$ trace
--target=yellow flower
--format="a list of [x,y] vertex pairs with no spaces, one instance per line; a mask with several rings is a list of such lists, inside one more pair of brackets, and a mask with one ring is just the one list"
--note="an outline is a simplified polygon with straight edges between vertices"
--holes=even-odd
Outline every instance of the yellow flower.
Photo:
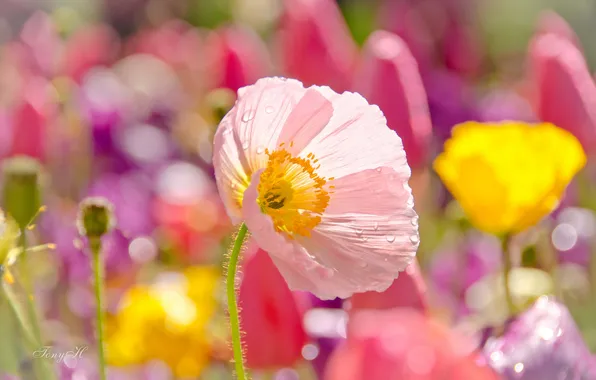
[[113,320],[108,325],[108,359],[111,365],[120,366],[143,364],[155,360],[159,360],[167,364],[177,377],[197,378],[209,361],[211,341],[209,333],[209,325],[216,312],[218,305],[216,297],[217,286],[221,280],[218,269],[205,267],[192,267],[179,276],[168,276],[150,286],[139,285],[129,290],[122,300],[121,308]]
[[469,122],[454,127],[452,137],[445,143],[444,152],[437,157],[434,163],[434,168],[448,189],[460,204],[474,226],[489,233],[498,234],[516,233],[536,224],[557,206],[566,188],[574,176],[586,164],[586,157],[578,140],[570,133],[551,124],[546,123],[533,125],[519,122],[507,122],[492,124]]

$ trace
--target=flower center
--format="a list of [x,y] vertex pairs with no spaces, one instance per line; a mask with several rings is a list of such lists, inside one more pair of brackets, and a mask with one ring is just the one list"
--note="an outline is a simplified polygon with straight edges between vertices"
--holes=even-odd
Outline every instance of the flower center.
[[[317,175],[315,166],[318,161],[311,152],[306,158],[294,157],[284,149],[282,143],[279,149],[272,152],[264,151],[268,156],[268,161],[265,170],[261,173],[258,188],[258,201],[262,212],[270,216],[274,224],[274,228],[279,232],[285,232],[291,239],[296,235],[309,236],[312,229],[320,223],[322,214],[328,206],[330,191],[324,187],[328,181],[334,178],[325,179]],[[333,185],[327,188],[332,189]]]

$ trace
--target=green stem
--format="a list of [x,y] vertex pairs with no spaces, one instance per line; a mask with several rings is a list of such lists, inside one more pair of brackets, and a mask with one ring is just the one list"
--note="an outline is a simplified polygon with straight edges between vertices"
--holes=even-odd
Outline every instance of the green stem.
[[106,380],[105,348],[104,341],[104,328],[103,297],[103,283],[104,273],[103,263],[101,257],[101,241],[99,237],[89,237],[89,241],[90,245],[93,264],[94,281],[94,285],[96,304],[96,329],[98,344],[98,363],[100,376],[100,380]]
[[229,259],[227,278],[227,294],[229,315],[231,328],[233,352],[237,377],[238,380],[247,380],[246,371],[244,367],[239,315],[236,294],[235,280],[239,255],[245,238],[247,234],[248,230],[243,222],[238,232]]
[[515,313],[516,309],[511,292],[510,285],[510,274],[512,269],[512,265],[510,249],[510,244],[511,236],[506,236],[502,238],[502,242],[503,268],[503,273],[504,281],[503,279],[505,299],[508,308],[509,316],[516,314]]
[[[21,277],[22,282],[25,293],[26,302],[25,303],[26,311],[31,327],[33,338],[36,343],[35,351],[44,346],[44,342],[39,321],[39,317],[35,303],[35,288],[31,276],[29,258],[27,252],[27,242],[26,229],[21,229],[19,239],[19,245],[22,250],[19,259],[22,268]],[[53,379],[53,366],[45,359],[40,358],[34,363],[35,371],[43,379]],[[24,326],[23,328],[24,334],[26,334]],[[18,323],[22,323],[21,318]]]

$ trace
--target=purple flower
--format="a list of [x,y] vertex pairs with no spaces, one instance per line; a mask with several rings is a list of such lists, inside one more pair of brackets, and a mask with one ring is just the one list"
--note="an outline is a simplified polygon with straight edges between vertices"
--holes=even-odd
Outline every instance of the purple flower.
[[440,252],[434,258],[430,266],[430,281],[441,301],[455,310],[456,314],[467,314],[468,310],[464,303],[464,296],[467,289],[485,276],[498,271],[500,267],[500,261],[501,251],[498,240],[487,235],[471,234],[459,249]]
[[489,339],[484,348],[484,352],[490,365],[506,379],[536,380],[545,379],[590,380],[596,378],[596,362],[588,350],[569,312],[565,306],[548,297],[540,297],[533,306],[509,324],[503,336]]

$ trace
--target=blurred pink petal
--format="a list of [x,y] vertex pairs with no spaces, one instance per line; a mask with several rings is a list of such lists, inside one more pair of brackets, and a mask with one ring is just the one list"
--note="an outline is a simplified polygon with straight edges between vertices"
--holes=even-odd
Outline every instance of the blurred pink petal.
[[97,25],[83,28],[79,30],[69,38],[65,46],[65,50],[62,59],[63,74],[68,76],[80,83],[86,72],[97,66],[108,66],[115,61],[116,55],[119,48],[119,43],[115,33],[108,25]]
[[[413,198],[408,183],[410,172],[400,138],[386,126],[386,121],[378,107],[372,106],[359,94],[345,92],[340,95],[328,88],[315,86],[305,89],[299,81],[280,78],[264,78],[253,85],[239,90],[239,99],[220,124],[214,141],[214,165],[218,187],[229,214],[236,223],[244,220],[257,244],[269,253],[292,290],[308,290],[323,299],[346,298],[356,292],[387,289],[400,271],[404,270],[414,257],[419,243],[417,216],[413,208]],[[280,191],[281,187],[290,188],[289,193]]]
[[201,67],[201,63],[205,58],[203,55],[203,41],[197,30],[187,23],[177,20],[168,22],[156,29],[142,30],[129,40],[126,46],[126,50],[128,54],[150,54],[160,59],[175,68],[185,68],[192,71],[199,71]]
[[573,43],[557,35],[551,34],[537,35],[530,45],[531,76],[536,93],[536,111],[540,120],[550,122],[571,132],[578,138],[587,152],[593,152],[596,147],[596,86],[590,75],[583,55]]
[[237,27],[227,27],[214,31],[207,41],[205,58],[209,60],[207,80],[211,82],[211,87],[216,88],[223,87],[236,91],[240,88],[256,82],[260,78],[270,74],[271,66],[266,46],[257,34],[252,29]]
[[347,341],[332,354],[325,375],[324,380],[422,380],[445,379],[496,380],[497,376],[483,361],[482,357],[473,349],[473,345],[462,336],[457,335],[446,327],[412,310],[395,309],[384,311],[360,311],[352,316],[348,324]]
[[365,47],[362,66],[356,77],[355,89],[372,103],[379,106],[387,119],[388,126],[396,132],[402,138],[409,165],[414,168],[424,166],[427,160],[431,141],[431,134],[432,126],[429,113],[426,95],[416,62],[405,43],[397,36],[389,32],[377,31],[371,35]]
[[473,74],[478,72],[483,62],[483,57],[480,43],[473,27],[463,25],[459,22],[452,21],[446,31],[444,45],[446,66],[454,71],[463,74]]
[[565,19],[555,12],[550,10],[545,10],[540,14],[537,26],[537,34],[541,35],[546,34],[554,34],[571,42],[581,51],[581,47],[579,39],[575,32]]
[[279,45],[284,73],[289,76],[297,78],[307,85],[327,85],[340,93],[348,89],[350,84],[357,56],[357,49],[337,4],[332,0],[284,0],[284,12],[281,23],[281,29],[279,33]]
[[62,43],[54,25],[53,20],[45,12],[37,11],[26,22],[21,32],[21,39],[25,45],[29,50],[37,72],[46,76],[52,76],[57,67],[58,60]]
[[43,79],[39,77],[37,78],[29,78],[26,82],[21,100],[15,107],[12,119],[12,143],[10,151],[10,155],[26,155],[40,159],[45,159],[48,138],[47,133],[48,124],[53,111],[54,104],[50,102],[49,84]]
[[240,313],[247,367],[254,369],[268,369],[292,366],[302,358],[301,354],[302,348],[307,341],[307,337],[302,324],[302,316],[303,312],[277,269],[266,252],[258,248],[254,253],[248,255],[243,265],[243,275],[239,293]]
[[417,260],[414,260],[399,276],[387,290],[383,292],[374,292],[356,293],[351,298],[351,311],[356,311],[362,309],[380,309],[403,308],[409,308],[421,311],[427,311],[426,287],[423,280]]
[[[396,34],[403,39],[412,53],[420,67],[420,72],[426,72],[433,65],[434,49],[434,38],[430,29],[426,24],[424,16],[417,7],[407,2],[389,1],[384,1],[379,10],[380,19],[379,22],[384,29]],[[438,15],[442,14],[439,11]]]

